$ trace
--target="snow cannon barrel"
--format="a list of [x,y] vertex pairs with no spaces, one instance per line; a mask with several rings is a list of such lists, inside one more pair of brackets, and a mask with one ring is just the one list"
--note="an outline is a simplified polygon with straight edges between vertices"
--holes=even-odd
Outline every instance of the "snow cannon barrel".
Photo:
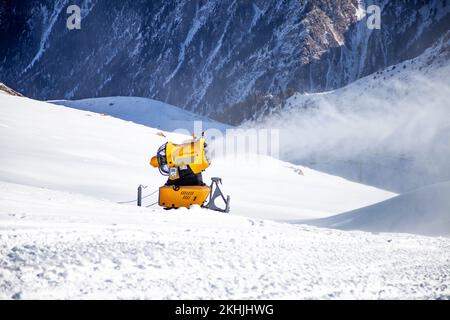
[[150,165],[155,168],[158,168],[159,164],[158,163],[157,157],[155,156],[153,156],[150,161]]
[[207,145],[205,139],[203,138],[193,139],[181,144],[175,144],[171,142],[167,142],[158,149],[157,155],[151,158],[150,163],[151,166],[159,168],[160,173],[163,175],[169,176],[169,179],[174,180],[179,178],[179,170],[184,170],[189,169],[194,174],[199,174],[211,165],[206,153],[206,149]]

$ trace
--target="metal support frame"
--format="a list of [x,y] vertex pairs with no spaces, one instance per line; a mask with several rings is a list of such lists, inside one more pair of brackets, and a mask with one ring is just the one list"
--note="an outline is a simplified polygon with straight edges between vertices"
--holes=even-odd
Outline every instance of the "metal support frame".
[[[222,184],[222,182],[221,178],[217,177],[212,177],[211,180],[211,184],[210,186],[211,190],[209,195],[209,199],[207,204],[203,206],[205,208],[217,211],[228,213],[230,210],[230,198],[229,194],[225,199],[225,197],[221,190],[218,183]],[[214,202],[217,197],[221,196],[219,197],[221,197],[225,204],[225,208],[221,208],[216,206]]]

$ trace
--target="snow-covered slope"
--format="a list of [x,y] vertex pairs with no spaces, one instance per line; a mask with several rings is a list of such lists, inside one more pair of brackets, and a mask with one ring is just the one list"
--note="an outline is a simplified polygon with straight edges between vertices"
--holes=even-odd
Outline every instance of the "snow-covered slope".
[[377,235],[361,232],[346,232],[299,225],[284,224],[220,213],[212,214],[196,208],[165,212],[156,208],[140,208],[116,204],[81,195],[39,188],[0,182],[0,299],[42,299],[46,298],[83,299],[137,299],[303,299],[386,299],[413,298],[448,299],[450,295],[450,280],[448,276],[450,265],[450,239],[391,234]]
[[[119,200],[135,199],[135,187],[140,183],[148,184],[147,193],[164,183],[164,178],[147,164],[150,157],[166,139],[181,140],[183,136],[166,132],[164,138],[158,130],[103,115],[6,95],[0,97],[0,281],[0,299],[56,298],[268,298],[449,298],[450,239],[391,234],[377,235],[361,232],[349,232],[267,221],[259,218],[287,219],[321,217],[374,203],[394,195],[388,192],[266,157],[259,157],[257,162],[241,164],[228,159],[216,159],[207,171],[207,175],[222,176],[225,190],[232,198],[232,214],[217,213],[198,208],[165,211],[156,206],[139,208],[132,204],[118,204]],[[156,200],[148,198],[146,205]]]
[[404,232],[428,235],[450,236],[450,182],[445,182],[422,188],[364,208],[327,218],[308,222],[313,225],[348,230],[360,230],[376,232]]
[[[85,194],[118,202],[135,199],[137,186],[141,184],[148,185],[146,194],[156,189],[165,182],[165,178],[149,165],[149,160],[156,152],[157,148],[169,139],[179,141],[186,136],[165,132],[166,137],[161,136],[161,131],[96,113],[82,111],[24,98],[5,96],[0,101],[0,144],[3,155],[0,159],[0,180],[11,182]],[[251,161],[240,162],[236,157],[216,159],[205,173],[205,177],[218,176],[223,178],[224,188],[232,197],[232,213],[262,218],[280,219],[317,218],[351,210],[381,201],[394,195],[382,190],[351,182],[344,179],[286,163],[267,157],[259,157]],[[157,200],[157,194],[147,199],[150,203]],[[303,175],[297,173],[301,169]]]
[[97,98],[77,100],[70,100],[48,101],[51,103],[87,111],[104,114],[150,127],[156,128],[167,131],[173,131],[177,129],[185,129],[191,132],[194,130],[194,121],[201,121],[203,131],[212,128],[222,130],[231,127],[203,116],[200,116],[177,107],[158,101],[150,99],[137,97],[106,97],[104,98]]

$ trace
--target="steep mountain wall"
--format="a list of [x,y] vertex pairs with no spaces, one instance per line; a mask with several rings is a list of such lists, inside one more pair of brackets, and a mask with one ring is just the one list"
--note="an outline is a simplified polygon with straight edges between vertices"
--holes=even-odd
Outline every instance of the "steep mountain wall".
[[[0,6],[0,80],[31,97],[42,99],[72,99],[103,96],[130,95],[152,98],[233,123],[238,123],[261,112],[264,104],[253,102],[264,101],[266,95],[285,95],[287,91],[316,92],[337,88],[385,67],[418,55],[431,45],[450,25],[450,4],[445,0],[378,1],[348,0],[289,0],[279,1],[265,0],[245,1],[229,0],[187,1],[163,0],[155,1],[133,0],[113,1],[91,0],[37,0],[21,1],[3,0]],[[364,10],[374,2],[382,9],[381,30],[370,30],[367,26]],[[66,29],[67,7],[74,3],[81,7],[81,30]]]

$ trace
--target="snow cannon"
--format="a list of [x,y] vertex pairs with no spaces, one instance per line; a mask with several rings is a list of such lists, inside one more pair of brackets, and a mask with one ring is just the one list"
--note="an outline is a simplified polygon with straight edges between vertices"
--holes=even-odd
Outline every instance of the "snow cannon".
[[[168,177],[167,183],[159,188],[159,195],[158,204],[166,209],[184,207],[188,208],[192,205],[196,204],[204,208],[222,212],[229,212],[230,208],[230,196],[225,197],[218,184],[222,184],[221,178],[213,177],[209,186],[203,183],[202,172],[209,167],[210,163],[207,152],[207,144],[203,134],[201,138],[193,138],[180,144],[169,142],[162,145],[158,150],[156,156],[152,157],[150,161],[151,166],[159,169],[160,174]],[[222,198],[223,204],[221,207],[215,204],[215,199]]]

